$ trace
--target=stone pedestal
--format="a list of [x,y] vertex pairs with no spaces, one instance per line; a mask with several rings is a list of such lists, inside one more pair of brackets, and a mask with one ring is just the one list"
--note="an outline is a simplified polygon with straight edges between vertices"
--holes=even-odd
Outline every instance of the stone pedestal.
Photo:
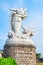
[[3,56],[6,57],[11,57],[15,58],[18,64],[19,65],[36,65],[36,50],[35,52],[36,49],[34,45],[30,45],[20,44],[19,45],[13,44],[6,44],[4,47],[4,52]]

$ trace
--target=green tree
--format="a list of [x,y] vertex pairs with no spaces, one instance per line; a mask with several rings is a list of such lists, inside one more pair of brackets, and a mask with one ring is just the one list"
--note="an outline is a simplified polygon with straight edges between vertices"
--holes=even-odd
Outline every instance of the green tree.
[[0,65],[18,65],[15,59],[8,57],[10,58],[0,58]]
[[40,59],[41,54],[40,53],[36,53],[36,59]]

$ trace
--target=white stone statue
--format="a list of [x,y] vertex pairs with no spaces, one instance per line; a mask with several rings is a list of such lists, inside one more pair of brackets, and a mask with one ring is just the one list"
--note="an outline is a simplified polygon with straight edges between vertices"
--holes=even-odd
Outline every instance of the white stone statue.
[[31,37],[32,36],[34,35],[34,31],[30,30],[31,29],[26,29],[26,28],[22,26],[23,30],[23,34],[25,34]]
[[14,9],[12,10],[11,8],[12,13],[11,18],[11,28],[13,32],[18,33],[20,32],[21,24],[22,20],[27,17],[26,10],[25,11],[22,7],[21,9]]
[[[11,13],[12,11],[11,18],[11,22],[10,20],[11,24],[10,22],[11,28],[9,32],[8,35],[9,38],[27,38],[33,36],[34,32],[30,30],[28,30],[22,26],[21,27],[22,20],[26,18],[27,16],[27,10],[22,8],[20,9],[10,9]],[[23,33],[20,32],[20,28],[22,27],[23,31]]]

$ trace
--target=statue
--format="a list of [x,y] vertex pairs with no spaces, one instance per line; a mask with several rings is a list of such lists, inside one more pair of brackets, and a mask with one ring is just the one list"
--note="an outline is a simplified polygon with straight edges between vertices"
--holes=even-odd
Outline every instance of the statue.
[[[34,34],[34,31],[33,31],[29,29],[27,29],[23,26],[22,25],[22,20],[24,20],[27,16],[27,10],[22,8],[18,9],[10,9],[11,13],[10,27],[10,29],[8,33],[8,39],[6,40],[6,44],[4,46],[4,51],[3,56],[6,57],[10,57],[15,58],[18,64],[19,65],[36,65],[36,55],[35,48],[36,50],[35,45],[31,38]],[[21,32],[20,30],[22,27],[23,31]]]
[[[11,24],[10,22],[11,26],[10,30],[8,34],[8,38],[24,38],[25,39],[29,37],[33,36],[34,32],[32,30],[28,30],[21,25],[23,18],[24,20],[27,16],[27,10],[22,8],[20,9],[10,9],[11,13],[12,11],[11,18],[11,22],[10,20]],[[23,32],[21,34],[20,29],[22,26]]]

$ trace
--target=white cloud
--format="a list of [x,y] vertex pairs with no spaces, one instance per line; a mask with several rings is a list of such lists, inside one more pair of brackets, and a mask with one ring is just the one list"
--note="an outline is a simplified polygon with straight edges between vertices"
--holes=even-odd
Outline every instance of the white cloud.
[[34,2],[38,2],[43,1],[43,0],[31,0]]
[[0,40],[1,40],[5,41],[7,38],[7,36],[5,35],[0,35]]
[[22,5],[24,0],[15,0],[17,1],[13,3],[13,6],[12,3],[8,3],[4,2],[0,3],[0,10],[1,8],[4,12],[8,12],[10,8],[18,8]]
[[8,12],[8,11],[10,7],[11,6],[7,3],[5,2],[1,2],[3,3],[0,3],[0,10],[1,8],[4,12]]
[[22,5],[24,0],[17,0],[13,7],[18,8]]

